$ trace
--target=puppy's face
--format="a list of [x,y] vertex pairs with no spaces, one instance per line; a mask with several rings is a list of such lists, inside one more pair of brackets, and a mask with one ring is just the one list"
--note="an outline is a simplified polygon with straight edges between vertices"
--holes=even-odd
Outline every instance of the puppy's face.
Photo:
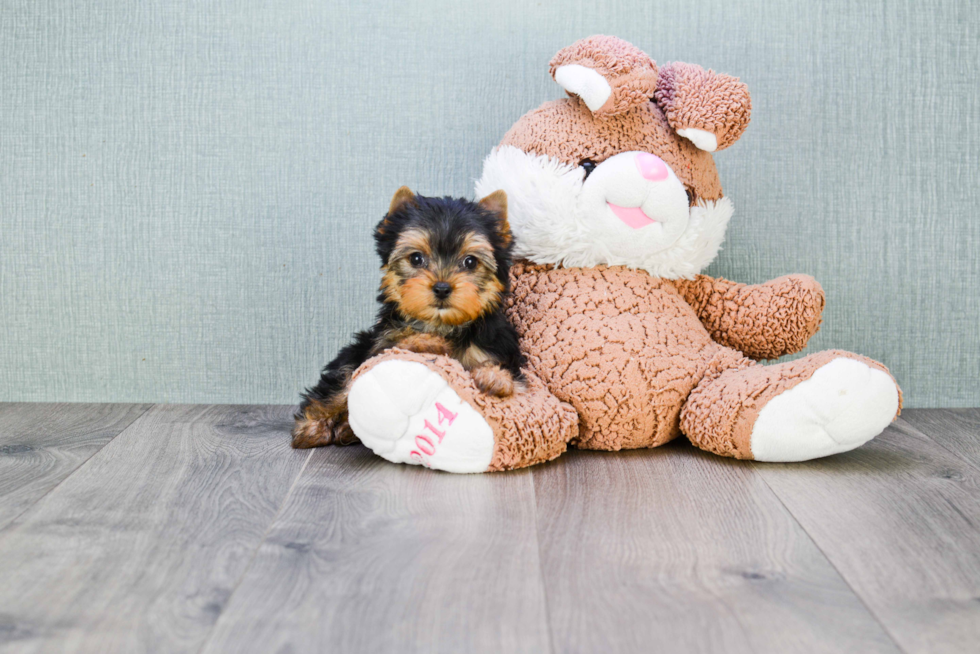
[[503,287],[496,275],[497,267],[492,246],[484,235],[472,232],[441,236],[421,226],[408,228],[399,235],[385,271],[382,284],[386,298],[397,304],[406,316],[431,324],[457,326],[473,321],[481,315],[496,310],[499,306]]
[[386,300],[397,304],[403,314],[439,329],[463,325],[499,308],[505,291],[509,260],[509,234],[499,212],[465,201],[413,196],[409,201],[412,205],[395,207],[378,227],[378,247],[384,261],[382,291]]

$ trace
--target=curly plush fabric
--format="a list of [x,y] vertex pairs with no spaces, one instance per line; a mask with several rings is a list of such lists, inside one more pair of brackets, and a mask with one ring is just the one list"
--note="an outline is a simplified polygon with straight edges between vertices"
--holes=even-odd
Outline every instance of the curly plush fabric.
[[701,275],[693,281],[667,280],[622,267],[564,268],[520,262],[512,270],[512,294],[507,313],[520,334],[530,367],[559,399],[572,405],[579,414],[580,433],[571,443],[583,449],[613,450],[659,446],[684,433],[699,447],[728,457],[751,458],[751,435],[755,417],[771,398],[805,380],[824,364],[839,358],[850,358],[887,373],[886,367],[862,356],[834,350],[776,366],[758,367],[750,358],[773,358],[798,351],[818,329],[825,296],[819,284],[807,275],[788,275],[760,285],[738,284]]
[[751,102],[747,87],[736,78],[716,73],[693,64],[674,62],[665,65],[662,69],[654,97],[663,109],[671,126],[676,130],[694,128],[711,132],[717,137],[717,150],[722,150],[734,143],[743,133],[749,122],[751,111]]
[[680,180],[691,189],[697,198],[713,201],[722,197],[722,189],[714,161],[710,153],[701,150],[688,140],[680,137],[673,131],[661,109],[652,102],[646,102],[612,120],[598,120],[581,101],[572,97],[546,103],[522,116],[503,138],[500,145],[510,145],[538,155],[545,155],[577,167],[585,159],[601,162],[623,151],[653,152],[670,166]]
[[[859,361],[874,369],[890,374],[885,366],[866,357],[839,350],[827,350],[793,361],[771,366],[756,366],[729,369],[706,379],[691,394],[682,412],[681,428],[687,437],[699,448],[724,456],[742,459],[753,459],[751,436],[760,412],[773,398],[807,380],[824,365],[841,358]],[[900,389],[898,404],[900,412],[902,400]]]
[[550,73],[554,79],[558,67],[569,65],[579,65],[592,69],[606,79],[613,91],[603,106],[593,112],[596,117],[601,119],[623,113],[634,107],[647,102],[654,96],[658,80],[658,68],[646,53],[631,44],[614,37],[599,35],[581,40],[561,50],[550,62]]
[[771,359],[801,351],[819,328],[825,301],[823,289],[815,279],[806,275],[797,274],[780,277],[755,286],[699,275],[693,280],[675,280],[674,285],[694,310],[714,341],[733,348],[756,360]]
[[562,268],[520,263],[512,267],[509,317],[521,336],[521,348],[527,355],[529,368],[540,377],[560,400],[570,403],[580,415],[580,433],[573,443],[581,448],[611,450],[658,446],[680,435],[679,414],[685,399],[706,374],[752,364],[743,354],[714,343],[695,312],[670,281],[624,267]]
[[553,459],[566,451],[567,444],[578,432],[576,412],[572,407],[559,401],[533,373],[527,374],[525,389],[507,398],[500,398],[484,394],[476,386],[471,376],[458,361],[444,356],[414,353],[397,348],[393,348],[371,359],[359,368],[354,376],[354,380],[384,361],[395,359],[420,363],[441,375],[461,398],[477,410],[492,427],[495,438],[494,452],[488,471],[499,471],[525,467]]

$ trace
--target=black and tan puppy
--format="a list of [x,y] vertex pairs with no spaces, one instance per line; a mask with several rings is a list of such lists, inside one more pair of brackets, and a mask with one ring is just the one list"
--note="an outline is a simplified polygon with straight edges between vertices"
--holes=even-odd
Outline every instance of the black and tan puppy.
[[319,382],[303,394],[293,433],[292,447],[301,448],[357,442],[347,422],[347,392],[353,372],[367,359],[391,347],[451,356],[472,372],[473,379],[483,392],[501,397],[510,396],[523,380],[520,367],[524,364],[516,332],[504,315],[503,302],[508,290],[511,243],[504,191],[498,191],[475,203],[460,199],[416,196],[405,186],[396,191],[388,212],[375,231],[376,249],[381,258],[383,275],[378,301],[381,305],[375,325],[369,330],[357,333],[354,338],[322,372]]

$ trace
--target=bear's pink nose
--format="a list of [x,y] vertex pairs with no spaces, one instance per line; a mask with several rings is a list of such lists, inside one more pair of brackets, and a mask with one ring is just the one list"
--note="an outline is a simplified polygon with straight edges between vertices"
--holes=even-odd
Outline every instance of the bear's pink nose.
[[651,181],[661,181],[667,179],[668,175],[668,171],[665,162],[653,154],[641,152],[636,155],[635,162],[639,171],[644,178]]

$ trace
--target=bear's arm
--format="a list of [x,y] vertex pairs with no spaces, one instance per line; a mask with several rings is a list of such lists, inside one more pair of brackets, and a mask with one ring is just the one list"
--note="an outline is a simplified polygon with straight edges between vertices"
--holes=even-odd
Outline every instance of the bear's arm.
[[817,281],[808,275],[796,274],[780,277],[761,284],[749,285],[699,275],[693,280],[674,280],[674,286],[694,309],[714,341],[733,348],[754,359],[773,359],[802,350],[819,328],[825,301],[823,289]]

